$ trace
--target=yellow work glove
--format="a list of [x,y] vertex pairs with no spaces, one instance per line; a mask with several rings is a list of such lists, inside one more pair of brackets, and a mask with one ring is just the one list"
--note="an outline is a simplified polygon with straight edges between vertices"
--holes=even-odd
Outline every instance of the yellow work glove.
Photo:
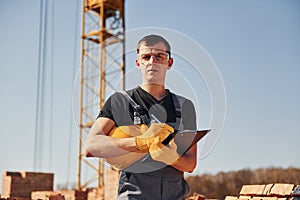
[[170,126],[164,123],[153,123],[147,130],[144,134],[140,136],[136,136],[135,139],[136,145],[139,150],[144,151],[148,151],[155,138],[159,138],[158,139],[160,142],[164,140],[170,133],[174,132],[174,129]]
[[171,140],[169,144],[169,146],[166,146],[159,141],[160,140],[155,139],[155,140],[150,147],[149,151],[152,158],[154,160],[162,162],[168,165],[170,165],[178,160],[180,156],[178,155],[177,150],[177,146],[174,141],[174,139]]
[[144,134],[148,128],[147,125],[143,124],[139,125],[135,125],[121,126],[113,128],[109,133],[109,136],[116,138],[125,138],[138,136]]

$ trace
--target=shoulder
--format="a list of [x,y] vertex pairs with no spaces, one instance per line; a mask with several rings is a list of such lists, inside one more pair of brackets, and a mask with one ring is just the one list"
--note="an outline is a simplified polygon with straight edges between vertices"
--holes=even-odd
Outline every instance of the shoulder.
[[111,106],[118,107],[122,108],[123,107],[127,109],[128,109],[128,106],[134,101],[134,97],[133,97],[136,92],[136,88],[135,88],[133,89],[132,89],[124,91],[119,91],[115,92],[108,98],[107,103]]
[[193,104],[191,100],[183,96],[176,94],[172,92],[170,92],[170,94],[172,98],[172,99],[175,104],[178,103],[181,105],[188,103],[189,103]]
[[129,100],[130,97],[132,92],[130,91],[117,91],[110,95],[108,99],[107,99],[105,104],[107,104],[111,106],[123,106],[128,104]]
[[178,108],[184,111],[186,111],[190,112],[195,110],[193,102],[190,99],[180,95],[170,92],[175,108]]

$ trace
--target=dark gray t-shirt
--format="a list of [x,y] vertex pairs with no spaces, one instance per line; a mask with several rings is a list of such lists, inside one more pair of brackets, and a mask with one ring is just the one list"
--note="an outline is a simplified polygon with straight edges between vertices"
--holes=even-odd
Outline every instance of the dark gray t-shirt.
[[[177,115],[172,98],[171,92],[167,89],[167,95],[163,99],[159,100],[155,99],[152,95],[147,92],[140,87],[136,88],[128,91],[128,92],[133,100],[142,107],[143,111],[150,117],[152,113],[160,122],[165,123],[175,123]],[[133,109],[128,100],[122,93],[117,92],[110,96],[105,103],[98,116],[99,117],[105,117],[109,118],[115,122],[116,126],[130,125],[134,125],[134,113]],[[196,118],[195,109],[193,103],[186,98],[182,105],[182,112],[180,113],[184,129],[195,130],[196,128]]]
[[[120,176],[117,200],[118,199],[143,199],[147,200],[158,199],[185,199],[185,197],[189,191],[189,187],[183,177],[183,172],[176,169],[163,163],[152,160],[151,156],[146,163],[142,159],[122,171]],[[143,110],[149,117],[153,114],[162,123],[166,123],[170,125],[176,123],[176,117],[180,116],[182,121],[183,129],[196,130],[196,117],[194,105],[190,100],[183,98],[184,100],[181,106],[181,114],[176,110],[171,93],[168,89],[166,96],[160,100],[155,99],[152,95],[147,92],[140,87],[127,91],[127,92],[131,97]],[[134,111],[128,99],[122,93],[116,92],[106,101],[98,116],[109,118],[115,122],[116,126],[133,125],[134,123]]]

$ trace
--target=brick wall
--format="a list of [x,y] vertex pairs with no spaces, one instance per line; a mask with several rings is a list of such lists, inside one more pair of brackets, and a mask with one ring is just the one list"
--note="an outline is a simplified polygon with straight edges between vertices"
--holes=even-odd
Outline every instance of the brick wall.
[[65,200],[65,197],[59,193],[52,191],[33,191],[31,194],[31,199],[34,200]]
[[53,190],[53,184],[54,174],[52,173],[46,173],[26,172],[3,172],[2,177],[2,192],[1,197],[4,198],[20,197],[23,198],[31,198],[31,192],[34,191],[42,191]]
[[104,200],[104,187],[102,188],[95,188],[89,189],[88,194],[88,200]]
[[100,189],[91,189],[87,191],[79,191],[75,190],[65,191],[53,191],[53,184],[54,174],[50,173],[21,172],[3,172],[2,179],[2,191],[1,198],[5,199],[14,198],[25,199],[29,199],[38,200],[36,199],[53,200],[99,200],[103,199],[108,200],[115,199],[117,195],[118,184],[119,178],[119,171],[111,169],[105,169],[105,187]]
[[106,168],[105,171],[104,183],[105,183],[104,195],[104,199],[107,200],[116,199],[118,187],[119,177],[119,171],[110,168]]
[[300,192],[298,196],[297,192],[297,188],[300,187],[293,184],[279,183],[274,183],[276,184],[256,185],[244,185],[241,190],[239,196],[228,196],[224,199],[227,200],[275,200],[300,199]]
[[37,200],[41,199],[46,200],[55,199],[59,198],[65,200],[87,200],[88,198],[88,193],[87,191],[69,190],[63,190],[59,191],[38,191],[32,192],[31,197],[32,200]]
[[65,200],[87,200],[88,196],[88,192],[86,191],[70,190],[66,190],[62,191],[56,191],[65,197]]

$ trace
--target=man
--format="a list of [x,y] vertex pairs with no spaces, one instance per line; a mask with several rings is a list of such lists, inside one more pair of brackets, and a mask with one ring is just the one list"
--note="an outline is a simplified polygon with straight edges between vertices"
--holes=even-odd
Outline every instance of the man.
[[[164,199],[169,200],[180,199],[184,199],[189,192],[189,188],[183,177],[183,172],[192,172],[196,165],[197,159],[197,145],[195,145],[182,155],[177,154],[177,147],[173,140],[167,145],[161,144],[169,134],[175,131],[190,130],[196,130],[196,118],[193,103],[189,100],[173,94],[165,88],[165,80],[167,71],[173,66],[173,59],[171,56],[171,48],[169,44],[163,37],[156,35],[147,35],[138,42],[136,65],[140,71],[142,76],[142,81],[141,85],[127,92],[136,104],[138,104],[149,119],[156,120],[156,123],[148,124],[149,128],[143,130],[131,125],[144,124],[146,120],[133,108],[125,94],[119,93],[115,93],[108,99],[100,112],[98,117],[91,129],[86,141],[86,148],[87,154],[97,157],[106,158],[112,158],[124,155],[130,152],[141,153],[150,153],[150,159],[140,159],[130,166],[125,168],[121,172],[117,199],[147,199],[151,200]],[[118,138],[109,136],[116,127],[120,128],[125,126],[130,127],[123,131],[121,129],[122,134],[133,135],[129,137]]]

